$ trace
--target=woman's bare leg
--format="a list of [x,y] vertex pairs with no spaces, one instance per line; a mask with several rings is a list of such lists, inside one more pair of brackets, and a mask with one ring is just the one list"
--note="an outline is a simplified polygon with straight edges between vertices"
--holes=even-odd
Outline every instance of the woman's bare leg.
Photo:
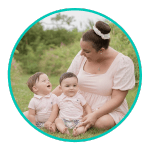
[[105,115],[99,118],[96,122],[94,126],[95,127],[101,129],[109,129],[116,125],[116,124],[113,118],[108,114],[106,115]]

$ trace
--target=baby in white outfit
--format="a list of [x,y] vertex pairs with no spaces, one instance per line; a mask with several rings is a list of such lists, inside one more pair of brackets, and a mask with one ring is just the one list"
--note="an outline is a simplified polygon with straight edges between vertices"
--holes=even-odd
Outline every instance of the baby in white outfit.
[[79,93],[78,92],[78,80],[76,75],[70,72],[69,72],[62,74],[62,76],[60,78],[60,87],[63,93],[58,97],[58,106],[60,110],[59,112],[59,116],[55,121],[57,129],[62,133],[70,134],[69,133],[68,127],[69,129],[73,129],[73,135],[76,136],[78,135],[86,132],[85,126],[82,126],[78,127],[79,123],[80,124],[83,114],[83,110],[85,110],[87,114],[91,113],[92,111],[90,107],[86,102],[83,96]]
[[31,100],[28,107],[29,109],[28,111],[24,112],[24,115],[28,118],[30,122],[40,128],[43,127],[47,128],[48,129],[53,132],[57,131],[56,130],[56,127],[54,122],[58,114],[57,97],[57,96],[51,93],[52,86],[47,75],[41,72],[37,72],[29,78],[27,83],[30,90],[34,93],[34,97]]

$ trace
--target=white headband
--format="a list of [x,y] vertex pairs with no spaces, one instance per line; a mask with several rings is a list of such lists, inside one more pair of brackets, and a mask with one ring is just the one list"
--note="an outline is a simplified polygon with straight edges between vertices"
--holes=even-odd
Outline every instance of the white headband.
[[109,34],[104,34],[99,31],[94,25],[93,28],[93,29],[96,34],[100,36],[101,36],[102,39],[110,39],[110,34],[108,33]]

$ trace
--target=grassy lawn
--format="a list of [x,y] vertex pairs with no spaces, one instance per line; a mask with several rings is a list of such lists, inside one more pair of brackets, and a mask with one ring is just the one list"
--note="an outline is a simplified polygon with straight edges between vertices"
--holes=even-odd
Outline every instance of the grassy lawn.
[[[13,94],[18,105],[21,111],[23,112],[28,110],[28,106],[29,102],[33,96],[33,94],[28,88],[26,83],[30,75],[23,75],[16,83],[12,83],[12,88]],[[49,131],[45,129],[40,129],[47,133],[60,138],[69,139],[75,139],[73,140],[80,139],[84,139],[93,137],[103,133],[107,131],[105,130],[101,130],[93,128],[91,128],[84,134],[80,135],[76,137],[73,137],[72,134],[72,130],[70,130],[71,135],[66,135],[59,133],[61,132],[49,133]],[[130,90],[126,98],[129,106],[130,109],[132,105],[136,95],[137,94],[138,86],[137,86],[132,90]],[[55,76],[51,76],[50,78],[51,84],[52,82],[53,89],[58,85],[59,77]]]

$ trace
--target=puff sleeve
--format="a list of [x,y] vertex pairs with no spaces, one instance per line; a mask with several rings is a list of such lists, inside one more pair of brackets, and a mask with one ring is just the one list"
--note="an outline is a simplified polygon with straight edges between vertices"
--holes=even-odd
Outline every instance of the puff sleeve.
[[35,111],[35,106],[36,108],[35,103],[35,99],[33,97],[29,103],[28,108],[34,109]]
[[84,58],[85,57],[80,55],[81,51],[80,50],[73,60],[70,66],[67,71],[67,72],[71,72],[75,74],[76,75],[79,73],[80,67],[83,61]]
[[122,55],[122,56],[119,61],[115,74],[114,73],[113,85],[112,89],[118,89],[123,91],[128,90],[134,88],[135,84],[134,66],[133,61],[127,56]]

